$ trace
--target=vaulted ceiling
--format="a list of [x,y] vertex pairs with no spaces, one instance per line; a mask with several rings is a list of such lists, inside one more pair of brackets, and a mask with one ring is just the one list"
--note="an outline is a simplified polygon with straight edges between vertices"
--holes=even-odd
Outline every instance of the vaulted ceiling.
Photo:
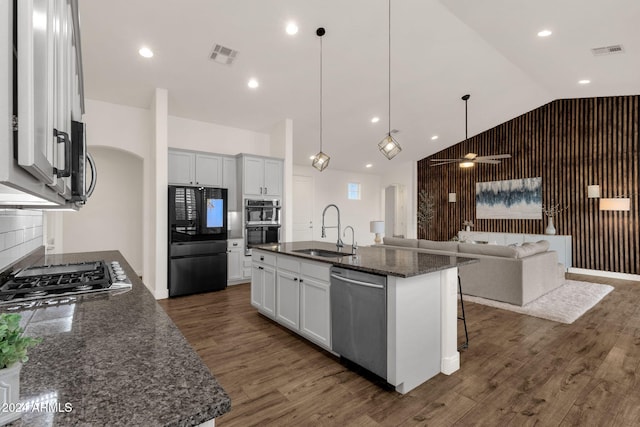
[[[148,109],[155,87],[168,89],[170,115],[267,133],[273,125],[288,117],[294,120],[294,163],[310,164],[309,156],[318,152],[320,141],[320,42],[315,28],[323,27],[323,150],[331,156],[331,168],[380,174],[389,163],[378,151],[377,144],[387,132],[389,92],[388,3],[384,0],[114,0],[80,2],[86,97],[92,99]],[[392,162],[416,161],[464,139],[464,104],[460,96],[469,93],[469,137],[558,98],[638,94],[640,90],[640,1],[634,0],[391,0],[391,128],[400,131],[395,135],[404,150]],[[209,59],[215,43],[239,51],[233,65],[224,65]],[[590,49],[622,44],[623,53],[595,56]],[[156,53],[150,60],[138,56],[138,49],[145,44]],[[300,31],[292,37],[284,29],[289,21],[296,21]],[[246,84],[251,77],[259,80],[259,87],[251,90]],[[553,35],[543,38],[536,36],[541,29],[550,29]],[[577,84],[582,79],[590,79],[590,84]],[[379,123],[370,123],[374,116],[380,117]]]

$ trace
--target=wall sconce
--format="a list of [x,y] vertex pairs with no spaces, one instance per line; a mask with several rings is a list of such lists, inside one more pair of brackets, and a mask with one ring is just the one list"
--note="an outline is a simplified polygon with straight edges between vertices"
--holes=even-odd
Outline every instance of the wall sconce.
[[588,198],[600,198],[600,186],[598,185],[588,185],[587,188],[587,194]]
[[630,211],[630,198],[601,198],[600,200],[599,209],[602,211]]
[[375,238],[374,240],[375,244],[380,244],[382,241],[380,237],[380,234],[384,232],[384,221],[370,221],[370,231],[371,233],[375,233]]
[[448,196],[448,201],[451,203],[456,203],[457,200],[456,193],[449,193]]

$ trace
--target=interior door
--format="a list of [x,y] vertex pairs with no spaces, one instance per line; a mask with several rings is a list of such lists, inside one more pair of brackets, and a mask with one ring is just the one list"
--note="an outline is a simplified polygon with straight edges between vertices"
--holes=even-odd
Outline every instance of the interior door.
[[293,175],[293,232],[292,241],[309,241],[313,240],[313,236],[314,184],[313,177],[307,176],[303,176]]
[[18,89],[21,101],[18,106],[18,164],[27,170],[38,179],[48,184],[54,184],[54,149],[56,140],[53,135],[54,109],[54,72],[53,68],[54,48],[53,38],[54,0],[22,0],[17,2],[18,60]]

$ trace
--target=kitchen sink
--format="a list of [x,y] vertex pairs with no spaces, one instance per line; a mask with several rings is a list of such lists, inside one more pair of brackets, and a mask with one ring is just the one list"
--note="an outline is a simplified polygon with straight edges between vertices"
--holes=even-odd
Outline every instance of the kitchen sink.
[[301,253],[309,255],[330,258],[334,258],[346,256],[350,256],[349,253],[333,251],[329,250],[309,248],[311,249],[305,249],[293,250],[293,252]]

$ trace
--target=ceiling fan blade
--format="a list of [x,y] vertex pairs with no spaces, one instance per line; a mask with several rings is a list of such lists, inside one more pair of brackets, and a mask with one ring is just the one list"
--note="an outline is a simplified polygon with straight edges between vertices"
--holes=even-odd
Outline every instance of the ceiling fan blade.
[[482,159],[478,158],[474,160],[474,163],[478,163],[493,164],[500,164],[501,162],[500,160],[486,159]]
[[510,155],[512,154],[496,154],[498,155],[493,155],[483,156],[477,157],[476,160],[493,159],[505,159],[513,157]]
[[476,159],[478,155],[475,153],[467,153],[464,157],[464,159],[471,160]]
[[435,162],[457,162],[461,160],[462,159],[430,159],[430,161]]
[[432,166],[436,166],[447,165],[457,163],[457,161],[455,162],[448,162],[436,163],[429,165]]

